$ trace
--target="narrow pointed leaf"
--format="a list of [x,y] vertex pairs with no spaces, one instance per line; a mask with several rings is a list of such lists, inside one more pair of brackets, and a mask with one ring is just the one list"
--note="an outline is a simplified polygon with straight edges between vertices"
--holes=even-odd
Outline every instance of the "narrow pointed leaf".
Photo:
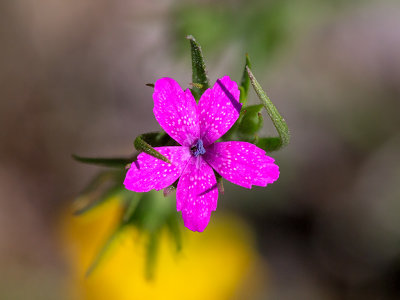
[[158,249],[159,243],[159,237],[158,233],[150,233],[146,251],[146,267],[145,271],[146,279],[151,281],[154,277],[154,272],[155,268]]
[[171,236],[174,241],[176,246],[176,250],[179,251],[182,249],[182,239],[181,232],[179,224],[179,221],[176,212],[172,212],[168,219],[166,224],[167,226],[167,228]]
[[249,67],[246,67],[246,69],[250,79],[252,85],[265,108],[275,127],[279,135],[280,146],[275,149],[276,150],[288,145],[290,139],[290,135],[288,127],[285,121],[276,108],[272,102],[266,94],[260,85],[251,71]]
[[246,54],[245,66],[243,72],[241,81],[239,89],[240,89],[240,103],[242,103],[244,108],[246,104],[248,96],[248,92],[250,84],[250,80],[246,67],[251,68],[251,66],[248,54]]
[[156,150],[144,140],[145,135],[140,135],[135,139],[134,144],[135,148],[139,151],[144,152],[152,156],[170,164],[172,164],[171,163],[168,158],[167,158],[160,153]]
[[97,165],[102,166],[120,168],[124,168],[127,164],[131,162],[131,158],[102,158],[84,157],[73,154],[72,155],[73,159],[80,162],[84,163]]
[[197,42],[192,35],[187,36],[187,38],[190,42],[191,49],[192,69],[192,79],[193,85],[192,92],[196,100],[200,99],[201,96],[205,90],[209,88],[210,85],[204,60],[201,48]]

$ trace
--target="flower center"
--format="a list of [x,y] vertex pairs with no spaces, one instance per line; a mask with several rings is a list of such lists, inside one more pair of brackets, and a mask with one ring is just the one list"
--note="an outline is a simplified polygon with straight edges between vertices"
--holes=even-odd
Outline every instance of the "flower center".
[[198,139],[196,143],[191,147],[191,151],[194,156],[197,157],[206,153],[206,151],[204,147],[203,142],[201,139]]

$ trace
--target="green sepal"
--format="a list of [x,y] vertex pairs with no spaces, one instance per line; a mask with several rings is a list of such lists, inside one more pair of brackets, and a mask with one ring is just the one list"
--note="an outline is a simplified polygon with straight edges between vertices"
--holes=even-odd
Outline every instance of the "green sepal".
[[246,54],[246,57],[245,64],[240,85],[239,87],[240,93],[240,97],[239,101],[245,106],[247,102],[249,86],[250,86],[250,79],[248,74],[246,68],[247,67],[251,68],[251,66],[248,54]]
[[170,160],[164,156],[156,150],[148,143],[144,140],[156,140],[161,139],[165,136],[161,133],[147,133],[149,134],[144,134],[140,135],[135,139],[134,143],[135,149],[141,152],[144,152],[167,163],[171,164]]
[[250,79],[250,81],[259,98],[264,106],[276,129],[279,135],[279,146],[273,150],[277,150],[288,145],[290,139],[290,135],[288,127],[285,121],[276,108],[272,102],[266,94],[260,85],[251,71],[249,67],[245,66]]
[[84,157],[73,154],[72,153],[72,158],[77,161],[84,163],[97,165],[102,166],[119,168],[123,168],[132,161],[131,158],[102,158]]
[[272,152],[278,150],[281,146],[281,141],[279,137],[266,137],[262,138],[258,138],[258,142],[257,140],[256,146],[266,151],[267,152]]
[[192,79],[193,87],[191,90],[196,100],[199,100],[204,91],[209,88],[210,85],[204,60],[201,48],[197,42],[191,34],[186,37],[190,42],[191,49],[192,69]]
[[125,225],[120,225],[120,226],[116,228],[112,234],[111,234],[103,245],[101,249],[97,253],[95,257],[92,261],[85,274],[86,277],[89,277],[98,266],[102,263],[113,246],[114,246],[117,239],[122,232],[125,228]]

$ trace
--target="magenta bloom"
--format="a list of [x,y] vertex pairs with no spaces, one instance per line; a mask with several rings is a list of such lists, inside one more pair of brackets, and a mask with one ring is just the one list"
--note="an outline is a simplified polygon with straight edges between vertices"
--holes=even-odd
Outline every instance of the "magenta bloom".
[[230,80],[229,75],[217,80],[212,88],[206,90],[197,104],[190,90],[183,91],[177,82],[170,78],[160,78],[155,84],[153,97],[154,101],[154,107],[153,111],[156,119],[169,136],[182,146],[158,147],[154,148],[169,159],[173,164],[169,164],[145,153],[140,154],[127,173],[124,184],[127,189],[137,192],[147,192],[153,189],[160,190],[170,186],[179,178],[177,187],[176,200],[177,210],[181,211],[185,226],[191,230],[202,232],[209,223],[211,212],[216,210],[218,195],[217,183],[214,170],[227,180],[244,187],[249,188],[253,185],[264,186],[275,181],[279,176],[279,167],[274,163],[274,159],[265,155],[265,151],[250,143],[237,141],[225,142],[215,142],[228,131],[239,117],[241,106],[239,99],[240,92],[236,83]]

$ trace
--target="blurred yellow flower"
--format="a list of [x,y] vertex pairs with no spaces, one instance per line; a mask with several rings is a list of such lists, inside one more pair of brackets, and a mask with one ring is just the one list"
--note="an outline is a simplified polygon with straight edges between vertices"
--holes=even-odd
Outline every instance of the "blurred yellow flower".
[[107,253],[105,258],[89,277],[85,278],[86,270],[107,238],[118,223],[121,211],[118,199],[113,200],[82,216],[74,217],[70,213],[62,218],[61,232],[62,242],[71,270],[70,283],[71,299],[99,300],[158,299],[231,299],[246,294],[246,298],[256,292],[262,277],[259,273],[260,260],[253,246],[252,235],[245,225],[233,217],[221,216],[215,219],[205,232],[201,233],[192,232],[183,228],[183,248],[181,252],[176,252],[176,245],[165,230],[161,235],[153,280],[147,280],[145,276],[146,250],[147,235],[139,233],[134,227],[130,226],[120,234],[113,246]]

